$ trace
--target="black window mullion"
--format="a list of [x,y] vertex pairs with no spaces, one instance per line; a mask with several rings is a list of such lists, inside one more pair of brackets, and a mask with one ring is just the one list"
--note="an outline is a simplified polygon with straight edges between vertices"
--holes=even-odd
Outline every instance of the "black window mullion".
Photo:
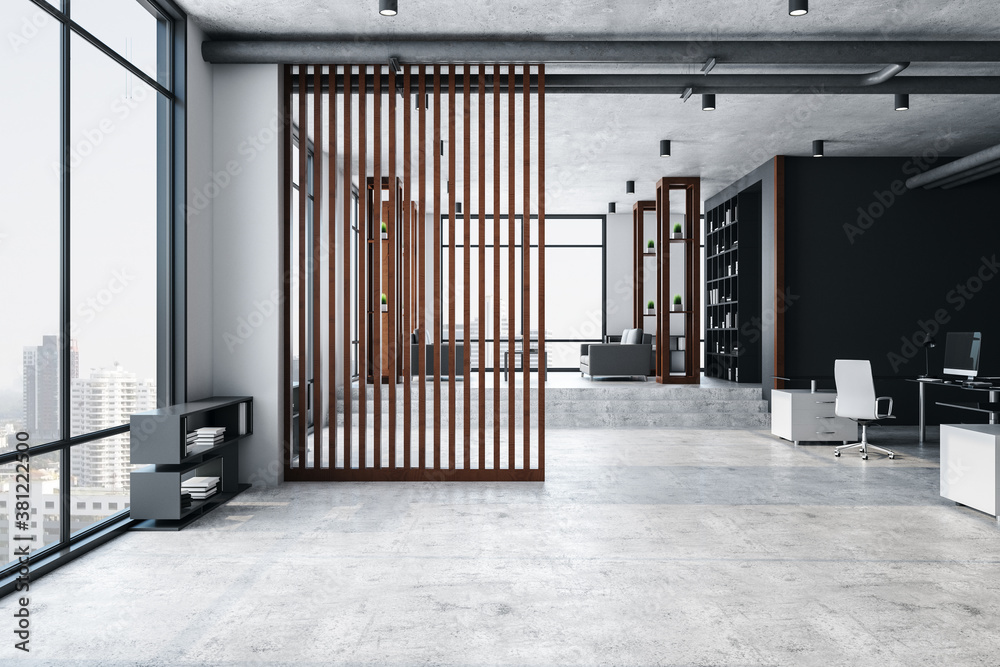
[[[62,168],[60,172],[60,330],[59,343],[60,437],[63,442],[70,440],[71,374],[72,362],[70,336],[71,317],[70,250],[70,179],[71,149],[70,107],[71,79],[70,60],[71,30],[69,24],[64,22],[60,27],[60,146],[62,153]],[[60,534],[59,545],[69,544],[71,522],[69,518],[71,510],[70,489],[71,484],[69,447],[65,445],[60,451]],[[62,0],[62,9],[68,15],[70,8],[70,0]]]

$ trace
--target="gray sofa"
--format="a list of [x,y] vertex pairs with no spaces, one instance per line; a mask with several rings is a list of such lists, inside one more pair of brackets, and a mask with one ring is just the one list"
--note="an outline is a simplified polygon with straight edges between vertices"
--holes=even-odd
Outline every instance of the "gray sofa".
[[[412,376],[419,375],[418,362],[421,347],[425,352],[425,373],[428,378],[433,377],[434,371],[434,365],[433,361],[434,351],[433,345],[429,342],[422,344],[417,342],[420,335],[415,330],[411,335],[411,358],[410,363]],[[446,378],[449,374],[449,343],[442,340],[441,347],[440,375]],[[456,377],[464,377],[464,341],[456,341]]]
[[619,342],[581,345],[580,371],[582,375],[589,375],[591,379],[601,376],[614,376],[641,377],[645,380],[646,376],[650,374],[655,362],[653,356],[652,335],[643,333],[642,329],[625,329]]

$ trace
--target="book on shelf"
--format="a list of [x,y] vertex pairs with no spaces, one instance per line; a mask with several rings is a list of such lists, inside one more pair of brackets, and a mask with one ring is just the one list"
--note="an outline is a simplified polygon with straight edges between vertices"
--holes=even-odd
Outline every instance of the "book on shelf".
[[182,491],[196,491],[209,489],[218,485],[220,478],[216,476],[200,476],[181,481],[181,487]]

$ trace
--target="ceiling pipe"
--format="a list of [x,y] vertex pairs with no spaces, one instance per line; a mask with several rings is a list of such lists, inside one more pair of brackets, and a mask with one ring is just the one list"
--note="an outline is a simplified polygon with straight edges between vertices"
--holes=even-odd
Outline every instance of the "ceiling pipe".
[[941,186],[943,190],[947,190],[978,180],[1000,173],[1000,165],[999,165],[987,171],[976,174],[976,175],[967,177],[957,181],[946,184]]
[[467,62],[580,63],[703,64],[713,56],[720,63],[777,64],[855,64],[919,62],[1000,62],[1000,50],[996,41],[612,41],[566,41],[420,40],[358,39],[303,41],[265,40],[261,41],[215,40],[202,42],[202,55],[206,62],[224,64],[267,64],[387,62],[393,56],[405,63],[442,64]]
[[[662,94],[681,95],[687,88],[698,94],[879,94],[944,94],[949,95],[970,94],[985,95],[1000,94],[1000,77],[910,76],[893,78],[878,84],[864,85],[863,80],[867,75],[715,75],[706,76],[624,74],[546,74],[546,94]],[[474,78],[470,90],[478,93],[478,82]],[[298,90],[298,78],[293,76],[293,92]],[[533,90],[538,77],[532,76],[530,82]],[[514,90],[522,90],[520,76]],[[327,91],[327,78],[323,75],[323,89]],[[308,90],[312,91],[312,77],[308,77]],[[383,86],[383,91],[389,90],[387,81]],[[356,76],[353,89],[357,90]],[[505,84],[501,83],[502,90],[506,90]],[[488,78],[488,87],[493,84]]]
[[960,179],[962,183],[986,177],[992,166],[1000,165],[1000,145],[997,145],[910,178],[906,182],[906,186],[911,189],[921,187],[928,189],[950,184],[954,186],[960,184],[954,179]]

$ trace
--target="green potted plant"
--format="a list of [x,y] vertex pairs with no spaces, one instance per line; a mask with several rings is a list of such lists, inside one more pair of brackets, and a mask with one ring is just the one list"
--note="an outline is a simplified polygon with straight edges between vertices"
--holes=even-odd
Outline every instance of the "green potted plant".
[[383,223],[382,221],[380,230],[381,232],[381,239],[385,240],[388,239],[388,234],[387,225],[384,221]]
[[681,224],[678,223],[674,225],[672,234],[670,238],[677,239],[682,238],[682,229]]
[[385,293],[381,293],[381,311],[383,312],[387,312],[388,310],[387,297]]
[[682,299],[681,295],[678,294],[674,296],[672,311],[683,311]]
[[654,242],[651,238],[647,243],[647,253],[653,253],[655,246]]
[[646,314],[650,315],[654,314],[655,306],[655,305],[653,300],[649,300],[647,303]]

